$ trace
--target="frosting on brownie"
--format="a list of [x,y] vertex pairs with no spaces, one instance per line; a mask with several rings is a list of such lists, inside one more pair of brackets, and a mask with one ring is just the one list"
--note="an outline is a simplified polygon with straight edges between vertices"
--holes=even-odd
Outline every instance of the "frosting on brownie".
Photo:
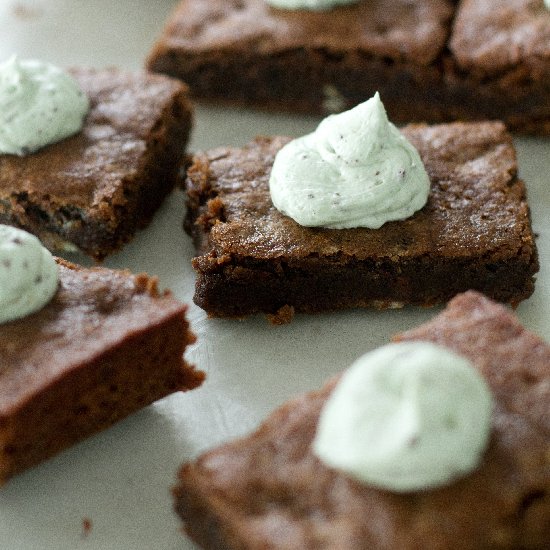
[[0,224],[0,324],[24,317],[40,309],[50,301],[56,292],[58,285],[58,267],[52,255],[40,242],[35,236],[16,228]]
[[22,156],[36,151],[43,147],[69,137],[82,129],[84,119],[89,110],[89,100],[72,77],[53,65],[37,60],[20,60],[17,56],[13,56],[0,65],[0,153],[18,155]]
[[378,228],[388,221],[408,218],[426,204],[430,188],[430,181],[418,152],[389,120],[378,93],[374,97],[350,110],[324,119],[313,133],[291,141],[277,153],[270,176],[270,191],[273,204],[277,209],[303,226],[319,226],[337,229],[359,227]]
[[357,3],[360,0],[266,0],[268,4],[278,8],[295,10],[299,9],[318,10],[327,10],[342,5]]
[[322,411],[313,448],[318,457],[330,466],[344,471],[351,476],[364,482],[386,489],[402,492],[426,489],[442,485],[475,469],[487,445],[491,426],[492,395],[484,379],[468,360],[445,348],[426,342],[405,342],[385,346],[367,354],[357,360],[342,377]]

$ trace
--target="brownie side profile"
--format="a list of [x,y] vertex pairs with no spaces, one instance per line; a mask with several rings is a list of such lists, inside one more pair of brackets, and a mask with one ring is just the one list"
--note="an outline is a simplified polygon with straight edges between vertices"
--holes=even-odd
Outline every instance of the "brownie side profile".
[[399,0],[389,3],[379,0],[365,1],[324,11],[275,9],[263,0],[183,0],[174,11],[163,34],[150,54],[147,65],[150,70],[178,77],[189,83],[193,96],[205,100],[221,101],[276,110],[323,113],[345,110],[380,92],[391,119],[397,122],[439,120],[441,107],[434,100],[444,84],[438,61],[449,36],[453,6],[448,0]]
[[486,113],[487,117],[504,119],[510,127],[521,132],[550,135],[550,12],[541,0],[504,0],[497,2],[486,0],[463,0],[459,5],[449,45],[453,55],[453,65],[449,65],[448,78],[449,85],[454,87],[459,95],[474,97],[477,108]]
[[85,269],[59,259],[60,286],[52,301],[39,311],[27,317],[0,325],[0,484],[20,472],[52,456],[88,436],[106,428],[137,410],[171,393],[194,388],[201,384],[204,374],[184,362],[183,355],[185,347],[196,340],[185,318],[186,307],[167,292],[159,294],[156,278],[99,268]]
[[525,330],[507,309],[473,291],[454,298],[443,313],[417,329],[399,336],[396,340],[427,340],[446,346],[470,359],[486,379],[492,391],[495,403],[489,444],[477,469],[465,476],[437,489],[400,493],[374,488],[325,465],[310,451],[320,411],[334,386],[334,379],[319,391],[305,395],[287,403],[276,411],[251,435],[208,452],[181,468],[174,492],[176,510],[183,521],[186,533],[204,549],[355,549],[446,550],[547,549],[550,538],[550,415],[550,347],[538,337]]
[[407,220],[385,223],[380,229],[357,228],[341,230],[305,227],[277,211],[271,201],[268,185],[270,171],[276,153],[289,138],[259,138],[241,149],[223,148],[195,155],[186,182],[188,208],[186,229],[193,235],[198,255],[192,261],[197,274],[195,302],[212,316],[239,317],[260,312],[275,316],[279,311],[287,318],[290,310],[310,313],[354,307],[400,307],[407,304],[429,306],[447,301],[455,295],[469,289],[476,289],[499,301],[516,304],[532,294],[538,261],[523,182],[517,178],[516,156],[510,136],[501,123],[457,123],[437,126],[412,125],[402,131],[419,151],[431,180],[431,190],[427,205]]
[[181,0],[146,63],[150,70],[178,77],[189,83],[195,98],[207,101],[225,102],[271,110],[323,113],[346,110],[380,92],[391,119],[396,123],[427,122],[437,123],[459,120],[503,120],[512,131],[550,136],[550,83],[549,72],[550,14],[541,0],[470,1],[454,2],[434,0],[363,1],[322,11],[273,9],[265,0]]
[[134,74],[111,69],[102,71],[78,69],[71,72],[91,101],[91,109],[80,133],[28,156],[0,155],[0,222],[17,226],[33,233],[51,250],[80,250],[98,260],[117,250],[130,240],[137,229],[145,226],[176,183],[181,166],[191,126],[192,111],[185,85],[167,77],[142,73]]

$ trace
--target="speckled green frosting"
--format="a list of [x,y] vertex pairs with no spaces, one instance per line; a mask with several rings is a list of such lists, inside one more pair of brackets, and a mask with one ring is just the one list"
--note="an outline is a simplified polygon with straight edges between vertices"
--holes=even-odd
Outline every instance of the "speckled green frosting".
[[44,247],[36,237],[22,230],[10,226],[0,225],[0,324],[24,317],[40,309],[50,301],[56,292],[58,285],[58,267],[51,253]]
[[295,10],[301,9],[314,10],[328,10],[338,6],[343,5],[358,3],[359,0],[266,0],[267,3],[277,8]]
[[59,141],[80,131],[89,108],[89,100],[72,77],[60,69],[48,63],[36,60],[21,60],[15,56],[0,65],[0,154],[26,155],[34,152],[48,145]]
[[408,218],[426,204],[430,188],[430,181],[418,152],[388,119],[380,98],[377,93],[373,98],[344,113],[327,117],[313,133],[291,141],[277,153],[270,176],[270,192],[273,204],[280,211],[304,226],[318,226],[337,229],[364,227],[376,229],[389,221]]
[[486,381],[467,359],[445,348],[426,342],[406,342],[385,346],[363,356],[344,374],[323,409],[313,447],[316,454],[328,465],[344,471],[353,477],[378,487],[400,492],[421,490],[439,486],[466,474],[476,468],[487,445],[491,426],[492,396]]

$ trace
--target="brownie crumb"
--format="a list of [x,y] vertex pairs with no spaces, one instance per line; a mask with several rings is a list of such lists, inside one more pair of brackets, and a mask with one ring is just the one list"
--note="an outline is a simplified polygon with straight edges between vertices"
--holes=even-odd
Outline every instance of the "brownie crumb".
[[38,18],[43,15],[43,11],[41,9],[24,4],[24,3],[19,2],[12,5],[12,13],[15,18],[22,20],[33,20]]
[[82,520],[82,538],[86,538],[91,532],[92,528],[92,522],[90,518],[84,517]]
[[268,321],[273,325],[282,325],[290,323],[294,319],[295,310],[293,306],[287,305],[283,305],[275,314],[266,314]]

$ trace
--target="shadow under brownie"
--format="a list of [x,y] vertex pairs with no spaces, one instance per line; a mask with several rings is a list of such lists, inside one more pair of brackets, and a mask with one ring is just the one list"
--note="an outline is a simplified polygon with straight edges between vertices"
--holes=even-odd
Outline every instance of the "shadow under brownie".
[[247,549],[319,548],[409,550],[421,548],[433,550],[526,549],[546,550],[550,536],[550,459],[548,455],[550,440],[550,347],[539,338],[525,330],[507,309],[474,292],[468,292],[452,300],[444,312],[419,328],[397,336],[396,340],[420,340],[434,342],[468,358],[481,373],[491,388],[495,404],[489,445],[478,468],[471,473],[440,488],[399,494],[369,486],[323,464],[310,450],[320,412],[337,380],[332,380],[322,389],[290,401],[277,410],[251,435],[208,452],[182,467],[174,493],[176,508],[190,537],[204,548]]
[[499,301],[517,304],[532,293],[538,265],[537,254],[523,182],[517,178],[516,158],[511,138],[502,123],[459,123],[435,126],[413,125],[403,129],[403,133],[419,151],[431,181],[431,190],[427,205],[407,220],[385,223],[380,229],[357,228],[340,230],[304,227],[275,209],[270,198],[268,181],[275,154],[290,138],[276,137],[259,138],[241,149],[223,148],[195,155],[186,180],[188,210],[185,227],[194,237],[198,255],[192,262],[197,274],[195,302],[212,316],[239,317],[261,312],[271,315],[274,322],[287,321],[294,311],[310,313],[354,307],[400,307],[407,304],[429,306],[444,302],[467,289],[476,289]]
[[201,384],[204,374],[185,363],[183,356],[186,346],[196,341],[185,318],[186,306],[167,293],[159,293],[156,278],[100,268],[85,269],[59,259],[60,286],[52,301],[39,311],[26,317],[0,325],[0,484],[16,474],[54,455],[88,436],[106,428],[132,413],[171,393],[195,388]]
[[179,175],[191,126],[192,110],[185,85],[167,77],[142,73],[136,74],[115,70],[92,70],[76,69],[70,72],[90,99],[91,109],[80,133],[28,156],[0,155],[0,222],[17,226],[37,235],[49,249],[69,251],[78,249],[98,260],[119,249],[132,238],[137,229],[146,226],[166,196],[173,188]]

